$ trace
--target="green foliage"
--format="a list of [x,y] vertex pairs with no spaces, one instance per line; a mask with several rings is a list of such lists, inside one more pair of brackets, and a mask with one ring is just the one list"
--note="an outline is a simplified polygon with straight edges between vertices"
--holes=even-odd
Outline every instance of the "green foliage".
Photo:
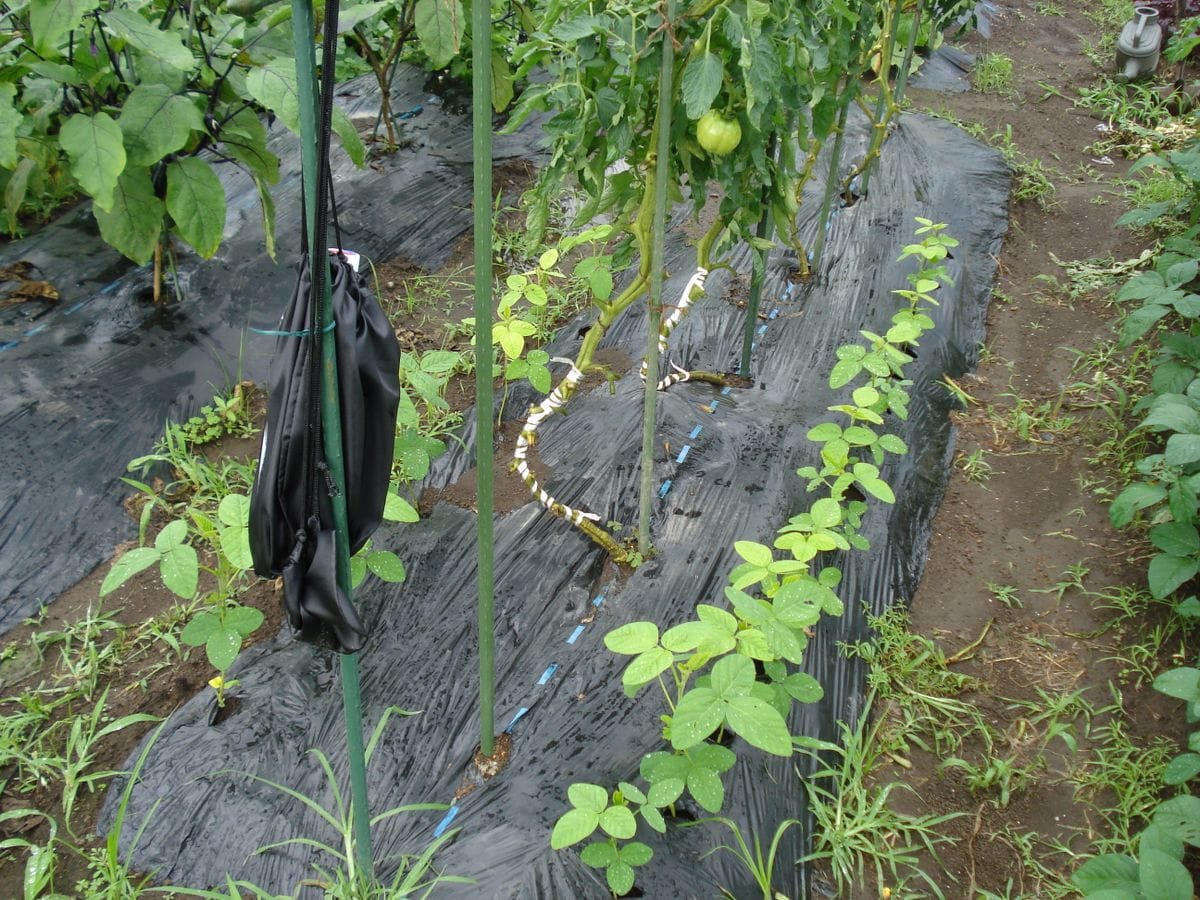
[[[1180,198],[1132,211],[1121,218],[1123,224],[1145,225],[1172,218],[1186,226],[1182,233],[1168,239],[1153,259],[1152,268],[1134,275],[1116,295],[1119,302],[1128,304],[1121,327],[1121,346],[1129,346],[1138,341],[1157,341],[1149,393],[1133,407],[1141,419],[1136,428],[1155,436],[1149,452],[1135,463],[1136,478],[1121,491],[1110,507],[1110,521],[1116,526],[1148,525],[1147,537],[1154,549],[1147,570],[1148,587],[1155,598],[1168,598],[1187,586],[1200,571],[1200,505],[1200,404],[1200,296],[1195,291],[1200,265],[1200,206],[1200,141],[1193,139],[1182,150],[1141,159],[1133,169],[1153,165],[1167,170],[1186,187]],[[1194,890],[1191,872],[1183,861],[1186,847],[1200,847],[1200,800],[1186,793],[1159,802],[1130,852],[1109,852],[1086,861],[1072,876],[1073,885],[1089,900],[1123,897],[1170,898],[1191,896]],[[1185,701],[1188,724],[1200,722],[1200,669],[1183,665],[1159,674],[1152,686],[1162,694]],[[1166,785],[1185,787],[1200,774],[1200,730],[1190,732],[1186,749],[1168,763],[1162,777]],[[1193,620],[1200,611],[1196,596],[1188,596],[1175,606],[1179,616]]]
[[[623,783],[613,794],[595,784],[573,784],[568,792],[572,808],[557,820],[550,843],[558,850],[588,839],[599,827],[608,839],[585,849],[587,863],[608,868],[624,864],[620,842],[635,837],[637,816],[656,832],[666,829],[662,809],[676,805],[686,791],[705,812],[719,814],[726,796],[721,776],[736,764],[736,753],[721,744],[731,733],[758,750],[790,758],[797,742],[786,721],[794,703],[816,702],[824,693],[819,682],[799,670],[811,631],[823,615],[841,616],[844,607],[834,590],[842,576],[837,567],[816,567],[818,553],[868,546],[859,531],[868,503],[845,497],[852,486],[883,502],[895,501],[875,462],[865,462],[863,453],[882,463],[883,455],[907,451],[900,439],[876,432],[886,408],[905,413],[907,404],[903,367],[912,357],[906,352],[934,323],[927,311],[946,275],[941,263],[957,241],[943,233],[945,226],[919,218],[920,242],[905,247],[903,254],[920,262],[906,289],[895,291],[904,304],[885,336],[865,332],[860,354],[840,347],[830,386],[851,388],[852,402],[829,407],[845,420],[817,426],[808,436],[822,448],[823,469],[808,467],[797,472],[820,497],[780,529],[772,548],[754,541],[738,541],[733,548],[744,561],[729,573],[725,596],[729,608],[700,603],[693,619],[662,631],[655,622],[640,621],[624,624],[605,635],[606,648],[630,659],[621,677],[629,696],[657,681],[668,703],[662,734],[670,749],[645,755],[639,768],[646,789]],[[735,830],[740,847],[732,850],[749,868],[770,899],[770,869],[781,833],[777,832],[766,858],[756,840],[754,853]],[[915,833],[929,847],[933,823]],[[632,887],[622,868],[617,886]]]

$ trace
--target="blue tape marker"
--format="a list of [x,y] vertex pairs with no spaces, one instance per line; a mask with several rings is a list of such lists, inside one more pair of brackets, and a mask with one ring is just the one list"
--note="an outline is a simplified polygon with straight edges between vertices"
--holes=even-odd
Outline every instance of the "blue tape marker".
[[725,386],[721,391],[721,396],[727,396],[731,393],[732,389],[730,386]]
[[91,299],[89,298],[78,302],[63,311],[63,315],[70,315],[82,308]]
[[19,344],[19,341],[15,340],[0,344],[0,351],[3,351],[11,349]]
[[791,298],[795,286],[793,282],[789,282],[786,289],[784,293],[784,298]]
[[773,308],[769,314],[768,318],[771,320],[775,320],[778,316],[781,311],[777,308]]
[[752,342],[751,345],[751,351],[753,351],[754,350],[756,346],[756,342]]
[[665,498],[671,487],[672,483],[673,482],[669,479],[664,482],[660,488],[659,494],[660,499]]
[[767,331],[768,326],[764,323],[765,324],[760,325],[758,329],[757,328],[757,333],[761,335]]
[[456,804],[451,806],[434,830],[433,834],[434,838],[440,837],[447,829],[458,813],[460,807]]
[[558,663],[551,663],[543,673],[536,684],[541,685],[545,685],[554,675],[558,668]]
[[30,329],[24,333],[24,337],[30,337],[45,330],[49,325],[42,323]]
[[423,112],[423,107],[418,104],[409,110],[394,117],[398,120],[406,120],[411,119]]
[[690,445],[684,445],[676,459],[677,464],[682,464],[685,460],[691,448]]
[[702,425],[697,425],[692,431],[689,435],[689,439],[695,440],[699,436],[702,431]]
[[578,625],[565,642],[568,644],[574,644],[579,637],[581,636],[585,629],[585,625]]
[[715,412],[720,400],[714,399],[709,407],[709,412]]
[[603,595],[599,595],[592,601],[594,606],[598,607],[602,605],[605,599]]
[[521,718],[529,711],[527,707],[520,707],[504,731],[511,732],[513,728],[520,718]]

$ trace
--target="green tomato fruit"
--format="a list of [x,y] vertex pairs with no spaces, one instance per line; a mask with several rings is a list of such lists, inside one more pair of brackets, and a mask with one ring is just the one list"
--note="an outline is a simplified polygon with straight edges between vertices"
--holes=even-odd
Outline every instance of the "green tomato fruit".
[[742,135],[741,127],[736,119],[726,119],[718,112],[711,109],[702,115],[697,124],[697,137],[702,148],[714,156],[724,156],[731,152],[739,145]]

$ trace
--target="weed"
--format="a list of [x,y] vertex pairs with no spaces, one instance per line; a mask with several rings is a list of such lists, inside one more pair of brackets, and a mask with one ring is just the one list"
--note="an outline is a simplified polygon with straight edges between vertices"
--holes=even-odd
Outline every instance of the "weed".
[[1040,159],[1027,157],[1013,142],[1011,125],[1006,126],[1004,131],[989,135],[982,124],[966,125],[966,130],[974,136],[988,143],[1000,152],[1014,175],[1012,195],[1015,200],[1035,202],[1042,210],[1049,210],[1054,207],[1057,188],[1052,178],[1063,177],[1063,173],[1045,165]]
[[987,590],[993,595],[995,599],[1007,608],[1012,609],[1022,609],[1023,605],[1017,593],[1017,587],[1009,585],[1002,585],[991,582],[986,583]]
[[978,57],[972,76],[972,81],[976,90],[982,93],[1009,96],[1013,95],[1013,60],[1009,57],[998,53],[988,52]]
[[936,886],[919,867],[919,853],[928,853],[937,859],[937,845],[954,842],[943,833],[942,825],[961,814],[909,816],[895,811],[889,803],[892,792],[907,787],[896,782],[875,786],[869,777],[875,767],[878,724],[869,727],[871,694],[855,728],[842,723],[840,745],[809,741],[801,749],[827,751],[835,761],[821,766],[806,782],[811,813],[815,822],[813,850],[801,861],[808,862],[825,861],[841,894],[853,885],[863,885],[869,867],[877,885],[906,881],[910,877],[920,878],[936,891]]
[[967,454],[958,453],[955,463],[967,480],[979,483],[985,483],[992,477],[994,470],[990,463],[985,459],[985,451],[979,447]]
[[794,819],[783,820],[777,827],[765,855],[757,834],[752,836],[753,850],[751,849],[736,823],[725,817],[716,817],[696,822],[716,822],[726,827],[734,837],[737,847],[721,845],[705,854],[706,856],[721,850],[731,853],[751,875],[755,882],[762,891],[763,900],[771,900],[780,895],[772,888],[772,877],[780,842],[783,837],[790,828],[801,825],[801,821]]
[[998,809],[1007,807],[1014,792],[1023,789],[1028,783],[1031,776],[1029,770],[1021,766],[1015,755],[1004,759],[989,752],[980,766],[973,764],[962,758],[952,757],[943,762],[941,768],[952,768],[963,772],[969,790],[973,793],[987,792],[994,789],[998,795],[991,801]]

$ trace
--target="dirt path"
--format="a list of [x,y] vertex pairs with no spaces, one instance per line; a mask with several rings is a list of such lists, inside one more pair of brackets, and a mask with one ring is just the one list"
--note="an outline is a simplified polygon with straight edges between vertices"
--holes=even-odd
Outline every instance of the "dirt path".
[[[1147,687],[1156,667],[1184,648],[1161,607],[1129,588],[1144,586],[1145,561],[1126,537],[1108,526],[1106,499],[1112,498],[1115,457],[1095,458],[1107,438],[1116,394],[1103,386],[1128,372],[1124,359],[1092,353],[1112,340],[1108,293],[1058,290],[1070,281],[1058,261],[1137,257],[1150,240],[1113,224],[1124,208],[1119,183],[1133,160],[1103,157],[1094,145],[1105,122],[1067,100],[1095,83],[1100,72],[1082,51],[1101,40],[1101,30],[1078,9],[1019,2],[1003,2],[989,43],[975,37],[964,44],[973,54],[999,54],[1013,60],[1012,95],[909,93],[912,106],[978,125],[996,146],[1015,148],[1018,171],[1014,190],[1045,195],[1013,202],[980,367],[958,385],[970,398],[957,420],[958,444],[950,487],[938,515],[925,579],[911,603],[912,630],[953,655],[983,636],[982,642],[944,670],[976,680],[960,698],[980,713],[987,728],[969,732],[966,742],[897,749],[876,781],[898,780],[916,790],[902,805],[913,812],[962,814],[941,830],[958,841],[926,861],[928,872],[946,897],[1050,897],[1064,894],[1062,881],[1101,838],[1114,836],[1112,797],[1104,792],[1115,765],[1137,768],[1160,739],[1181,737],[1182,710]],[[1134,637],[1158,625],[1164,630],[1162,643],[1142,649]],[[1114,607],[1138,617],[1136,634],[1124,628]],[[929,886],[907,885],[924,897]],[[1035,177],[1040,170],[1054,190]]]

